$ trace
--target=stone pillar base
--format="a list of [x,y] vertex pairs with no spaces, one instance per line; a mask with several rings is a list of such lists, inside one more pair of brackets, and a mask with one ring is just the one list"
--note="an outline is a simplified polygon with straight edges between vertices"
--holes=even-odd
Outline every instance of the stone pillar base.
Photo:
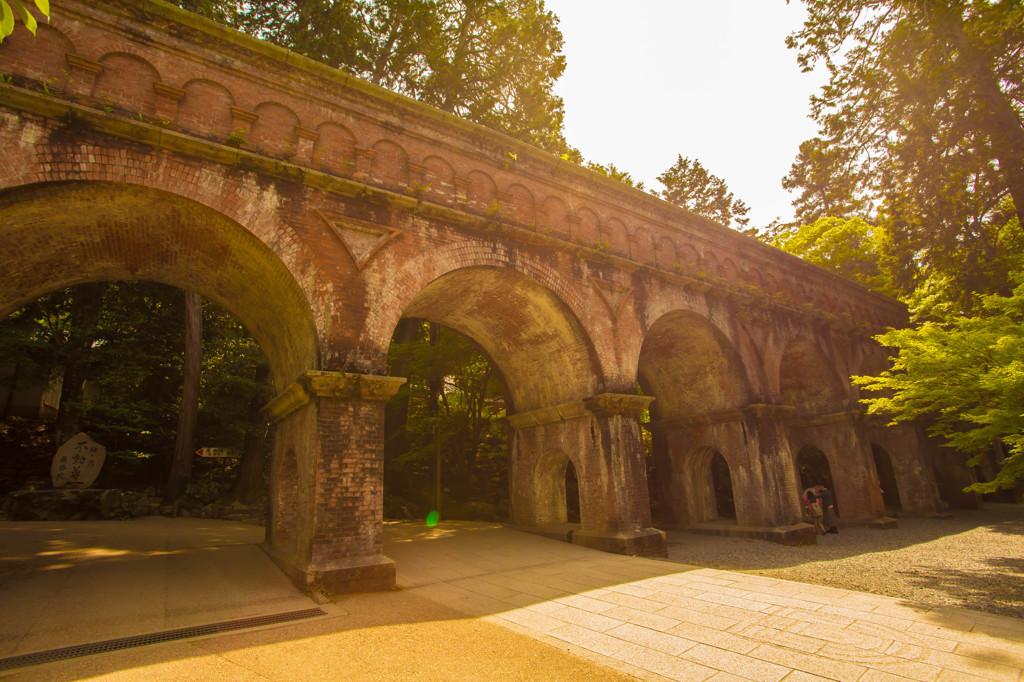
[[663,531],[653,528],[646,528],[641,530],[621,532],[576,530],[571,534],[571,543],[611,553],[642,556],[652,556],[663,557],[667,556],[667,548],[666,535]]
[[297,561],[291,556],[285,556],[272,546],[264,544],[262,548],[269,557],[292,581],[301,591],[318,591],[330,594],[382,591],[394,589],[396,582],[395,562],[383,555],[357,558],[315,566],[312,562]]
[[738,537],[745,537],[766,540],[787,546],[813,545],[817,543],[817,537],[813,525],[805,523],[799,523],[786,526],[772,527],[756,527],[711,522],[683,527],[680,529],[699,534]]
[[869,527],[884,530],[899,528],[899,523],[897,519],[889,517],[880,517],[869,522]]
[[515,528],[520,531],[542,536],[559,541],[571,543],[572,539],[574,533],[579,532],[580,527],[580,523],[557,523],[537,526],[516,526]]

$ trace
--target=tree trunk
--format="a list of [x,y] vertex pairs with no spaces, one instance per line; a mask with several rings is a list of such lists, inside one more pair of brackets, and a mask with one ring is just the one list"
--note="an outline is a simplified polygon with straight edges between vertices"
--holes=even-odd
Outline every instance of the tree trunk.
[[192,459],[194,455],[196,429],[198,418],[198,409],[202,332],[202,301],[200,296],[192,292],[185,292],[185,353],[183,375],[182,397],[173,460],[164,499],[172,502],[180,498],[190,478]]
[[0,421],[6,421],[10,418],[12,411],[15,397],[18,390],[19,378],[21,365],[17,363],[14,367],[10,385],[8,391],[7,399],[6,399],[2,417]]
[[[430,369],[428,377],[428,401],[427,405],[428,415],[434,419],[434,430],[435,448],[434,469],[435,479],[434,484],[435,510],[440,516],[442,504],[442,490],[440,432],[438,424],[439,411],[438,398],[441,394],[443,377],[438,373],[439,368],[435,364]],[[439,325],[431,322],[429,326],[428,344],[435,349],[439,342]]]
[[74,289],[70,313],[71,326],[68,341],[60,401],[54,429],[55,445],[58,447],[81,430],[82,400],[91,362],[93,346],[97,339],[97,328],[104,297],[109,284],[104,282],[81,285]]
[[[264,474],[265,437],[252,430],[260,421],[260,411],[264,403],[259,395],[254,395],[250,402],[248,413],[248,421],[238,475],[232,496],[236,500],[247,505],[252,504],[264,497],[266,490]],[[265,383],[269,377],[269,366],[261,364],[256,369],[256,382]]]
[[[389,461],[405,452],[407,448],[407,441],[405,437],[405,426],[408,420],[409,404],[409,390],[403,390],[385,404],[385,460]],[[397,326],[392,339],[394,343],[409,343],[416,340],[419,334],[422,319],[402,318]],[[394,363],[390,369],[390,375],[400,377],[408,377],[408,369],[404,363]]]

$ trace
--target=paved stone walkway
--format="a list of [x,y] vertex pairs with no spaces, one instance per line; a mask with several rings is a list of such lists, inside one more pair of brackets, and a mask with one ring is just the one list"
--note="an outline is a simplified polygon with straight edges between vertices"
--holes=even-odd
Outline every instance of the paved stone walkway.
[[1024,680],[1024,620],[955,609],[931,608],[881,596],[658,561],[610,555],[526,535],[497,526],[451,522],[436,530],[410,524],[390,524],[386,552],[397,561],[400,586],[450,606],[626,671],[681,680],[860,680]]
[[[324,617],[111,652],[0,673],[14,680],[208,680],[577,679],[776,680],[1001,680],[1024,682],[1024,620],[963,610],[925,607],[886,597],[659,561],[606,554],[488,524],[448,522],[437,528],[405,523],[385,524],[385,552],[396,561],[400,591],[343,596],[323,605]],[[63,524],[0,524],[0,647],[7,656],[80,642],[312,606],[310,598],[295,591],[255,546],[260,530],[226,522],[158,519],[127,523]]]

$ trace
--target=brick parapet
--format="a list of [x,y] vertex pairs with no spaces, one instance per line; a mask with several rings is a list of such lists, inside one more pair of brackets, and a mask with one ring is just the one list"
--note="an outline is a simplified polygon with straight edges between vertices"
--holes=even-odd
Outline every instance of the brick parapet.
[[[499,196],[509,196],[513,184],[531,193],[534,209],[521,215],[537,214],[550,197],[561,197],[567,207],[565,234],[553,233],[559,241],[575,241],[580,248],[592,249],[600,236],[581,225],[581,210],[593,210],[604,216],[599,224],[626,231],[612,240],[636,248],[615,254],[625,260],[691,276],[723,277],[725,286],[764,288],[761,279],[770,273],[780,285],[778,292],[765,287],[764,294],[787,296],[797,307],[806,304],[824,308],[824,313],[839,316],[848,308],[858,320],[877,317],[880,324],[901,313],[899,306],[858,286],[633,189],[491,131],[158,2],[124,3],[123,11],[147,20],[139,30],[147,40],[136,45],[126,34],[107,25],[102,5],[82,0],[55,7],[53,27],[73,26],[87,52],[75,57],[96,63],[116,47],[154,65],[160,83],[185,90],[197,76],[227,87],[230,107],[251,113],[257,103],[278,101],[297,116],[297,127],[318,131],[324,120],[341,121],[353,132],[357,148],[369,150],[381,140],[391,139],[401,146],[407,162],[426,168],[425,158],[440,152],[461,178],[479,170],[495,180],[499,213],[494,216],[515,225],[517,212],[502,211]],[[300,147],[293,158],[305,171],[317,156]],[[492,203],[483,199],[466,208],[484,215]],[[653,255],[655,243],[672,243],[658,263]],[[690,262],[680,254],[691,246],[698,261]],[[360,170],[358,175],[377,185],[382,181]],[[822,290],[832,291],[833,300],[818,300]],[[295,127],[274,134],[295,138]],[[86,40],[97,32],[111,31],[101,39]],[[530,223],[516,226],[536,229]]]

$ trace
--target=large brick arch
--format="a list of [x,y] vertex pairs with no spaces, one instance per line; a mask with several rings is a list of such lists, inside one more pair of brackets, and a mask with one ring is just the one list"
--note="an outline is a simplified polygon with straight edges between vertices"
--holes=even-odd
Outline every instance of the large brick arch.
[[[4,216],[5,240],[20,247],[0,252],[0,317],[56,289],[88,282],[128,279],[156,281],[198,292],[235,314],[258,341],[268,360],[278,389],[306,370],[318,368],[317,335],[304,294],[280,259],[241,225],[196,202],[165,192],[136,185],[105,182],[72,181],[43,183],[0,190],[0,213]],[[51,247],[59,242],[59,252]]]
[[657,398],[651,409],[658,418],[665,419],[703,414],[745,406],[751,401],[752,393],[740,357],[723,332],[714,326],[709,319],[691,311],[677,310],[664,314],[651,326],[646,335],[638,359],[638,377],[645,391]]
[[479,343],[500,369],[509,388],[515,412],[523,412],[581,399],[596,392],[601,382],[592,347],[581,325],[553,293],[522,273],[506,268],[476,266],[452,271],[432,281],[420,290],[404,309],[404,316],[423,318],[449,326]]
[[378,292],[379,298],[367,302],[368,313],[355,359],[365,362],[371,371],[381,373],[392,336],[400,318],[409,315],[408,310],[415,296],[433,282],[451,273],[462,270],[505,270],[518,273],[517,284],[493,292],[498,298],[503,291],[531,291],[537,306],[543,298],[543,308],[534,313],[548,315],[556,311],[574,331],[562,341],[587,349],[588,365],[595,366],[594,372],[603,377],[615,361],[611,354],[595,348],[587,325],[582,324],[594,316],[589,290],[569,280],[543,260],[488,241],[467,239],[458,243],[423,247],[404,242],[401,266],[397,268],[385,258],[371,264],[366,270],[371,290]]
[[801,336],[790,340],[779,357],[777,366],[780,396],[782,403],[792,406],[798,415],[815,415],[836,412],[844,408],[850,396],[849,383],[836,372],[834,363],[829,361],[819,340]]

